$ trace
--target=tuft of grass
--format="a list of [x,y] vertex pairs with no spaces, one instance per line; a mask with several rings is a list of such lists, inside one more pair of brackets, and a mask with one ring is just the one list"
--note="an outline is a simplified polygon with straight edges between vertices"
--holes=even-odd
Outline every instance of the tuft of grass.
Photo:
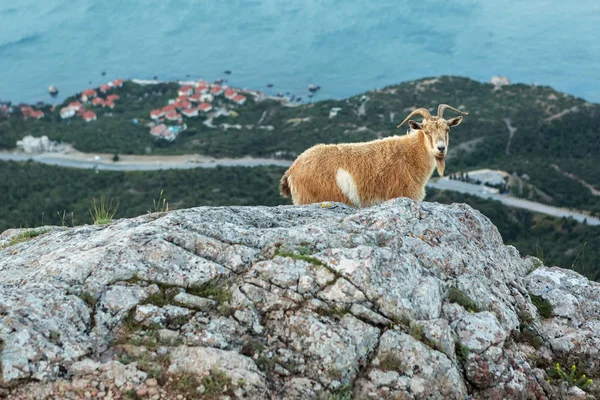
[[112,199],[108,204],[102,195],[98,203],[94,197],[92,201],[93,212],[91,208],[89,210],[93,223],[101,225],[110,223],[115,215],[119,205],[118,203],[113,208]]
[[350,312],[350,305],[332,305],[328,307],[320,307],[315,310],[316,313],[320,315],[329,317],[342,319],[344,316]]
[[[61,215],[57,210],[57,214],[60,220],[61,224],[62,228],[63,227],[67,226],[66,221],[66,210],[63,210],[63,214]],[[71,212],[71,224],[73,227],[75,226],[74,221],[74,214],[75,213]]]
[[569,372],[563,370],[559,363],[556,363],[554,368],[548,370],[547,373],[550,378],[555,380],[567,382],[568,387],[578,386],[580,389],[584,389],[593,383],[593,380],[588,378],[584,373],[578,372],[575,364],[572,365]]
[[160,192],[158,201],[153,199],[153,204],[149,211],[148,209],[147,212],[149,213],[153,213],[157,212],[161,213],[168,212],[169,208],[166,198],[163,198],[163,190],[160,191]]
[[187,292],[190,294],[214,300],[220,303],[225,303],[230,301],[233,293],[229,290],[220,286],[217,282],[213,281],[209,281],[197,288],[188,288]]
[[124,398],[128,400],[135,400],[139,399],[139,397],[134,389],[129,389],[124,392]]
[[382,356],[379,361],[379,369],[386,371],[394,371],[402,373],[406,370],[406,368],[403,362],[399,357],[394,354],[389,354],[389,353]]
[[233,394],[231,378],[225,373],[221,371],[213,371],[210,375],[204,376],[201,381],[202,385],[205,387],[204,398],[209,399],[217,399],[224,395],[228,395],[232,396]]
[[41,235],[48,232],[48,230],[39,230],[29,229],[27,230],[22,232],[14,238],[11,241],[8,246],[10,246],[27,241],[31,239]]
[[468,311],[474,312],[478,312],[481,310],[474,301],[465,293],[459,289],[452,287],[449,291],[448,300],[453,303],[457,303],[463,307]]
[[83,300],[89,307],[94,308],[97,301],[97,300],[91,293],[87,292],[82,292],[79,296],[81,300]]
[[256,339],[251,339],[245,343],[244,344],[241,350],[241,354],[242,354],[248,357],[254,357],[255,354],[261,354],[267,347],[260,341]]
[[410,335],[415,339],[419,341],[423,341],[424,335],[424,329],[423,325],[422,325],[414,323],[410,325]]
[[325,398],[328,400],[351,400],[353,395],[352,386],[348,384],[342,386],[336,390],[328,397]]
[[551,304],[541,296],[539,296],[529,293],[532,302],[536,307],[540,315],[544,318],[551,318],[553,314],[553,308]]
[[469,348],[466,346],[462,344],[457,342],[455,345],[455,350],[457,357],[460,361],[465,361],[468,359],[469,353]]
[[541,261],[542,265],[546,265],[547,264],[546,260],[546,256],[544,254],[543,247],[542,249],[539,245],[539,241],[537,241],[536,244],[535,248],[536,254],[536,258],[537,258]]
[[311,256],[303,251],[300,251],[300,255],[290,251],[283,251],[277,250],[275,253],[276,256],[285,257],[291,258],[297,260],[302,260],[310,263],[314,265],[327,267],[327,265],[321,261],[316,258]]

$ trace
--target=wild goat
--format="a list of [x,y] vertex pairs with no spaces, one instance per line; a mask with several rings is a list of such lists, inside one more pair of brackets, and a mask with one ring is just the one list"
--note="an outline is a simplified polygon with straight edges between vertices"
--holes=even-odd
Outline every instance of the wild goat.
[[[439,175],[443,176],[445,165],[444,158],[448,149],[449,129],[462,123],[463,116],[459,116],[448,120],[443,118],[444,109],[449,109],[465,115],[469,115],[446,104],[439,104],[437,116],[432,116],[426,108],[420,108],[411,112],[397,128],[401,127],[407,120],[412,131],[402,136],[393,136],[362,143],[318,144],[308,149],[299,155],[280,180],[280,192],[283,197],[292,196],[293,203],[297,205],[321,202],[342,202],[355,207],[368,207],[398,197],[407,197],[420,202],[425,198],[425,186],[436,167]],[[416,114],[423,116],[424,120],[420,123],[409,119]]]

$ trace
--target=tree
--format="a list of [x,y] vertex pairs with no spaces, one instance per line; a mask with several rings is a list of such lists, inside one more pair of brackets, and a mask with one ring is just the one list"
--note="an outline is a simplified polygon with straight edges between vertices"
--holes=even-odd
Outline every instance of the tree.
[[114,163],[115,162],[118,162],[120,159],[119,155],[115,153],[112,159]]

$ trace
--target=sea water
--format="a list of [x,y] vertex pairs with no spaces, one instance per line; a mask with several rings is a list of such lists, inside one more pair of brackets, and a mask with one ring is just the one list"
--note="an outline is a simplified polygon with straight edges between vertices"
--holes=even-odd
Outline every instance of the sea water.
[[[168,80],[205,79],[212,81],[223,77],[232,86],[259,89],[271,94],[288,93],[307,99],[307,86],[312,83],[321,87],[315,98],[342,98],[408,80],[445,74],[468,77],[487,82],[493,75],[505,75],[513,82],[544,85],[596,102],[600,100],[600,2],[596,0],[555,1],[551,0],[418,0],[223,0],[0,0],[0,99],[16,102],[59,101],[65,96],[116,78],[131,78]],[[50,84],[60,89],[60,96],[52,100],[47,91]]]

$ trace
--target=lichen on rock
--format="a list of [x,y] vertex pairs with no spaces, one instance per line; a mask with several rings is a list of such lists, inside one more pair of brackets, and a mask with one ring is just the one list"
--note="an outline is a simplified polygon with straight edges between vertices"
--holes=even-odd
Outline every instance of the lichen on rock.
[[[43,234],[0,250],[0,394],[15,398],[59,398],[143,396],[174,399],[178,396],[301,399],[344,398],[558,398],[568,391],[581,394],[581,389],[571,389],[547,376],[546,371],[557,362],[568,366],[572,363],[594,380],[600,372],[600,286],[571,271],[540,266],[537,259],[521,256],[513,246],[505,246],[497,229],[481,213],[464,204],[445,205],[397,199],[360,211],[340,204],[325,208],[316,205],[267,207],[202,207],[115,221],[107,225],[43,230]],[[551,304],[552,313],[541,315],[532,298]],[[20,234],[12,231],[0,237],[7,243]],[[583,390],[598,395],[596,382]]]

